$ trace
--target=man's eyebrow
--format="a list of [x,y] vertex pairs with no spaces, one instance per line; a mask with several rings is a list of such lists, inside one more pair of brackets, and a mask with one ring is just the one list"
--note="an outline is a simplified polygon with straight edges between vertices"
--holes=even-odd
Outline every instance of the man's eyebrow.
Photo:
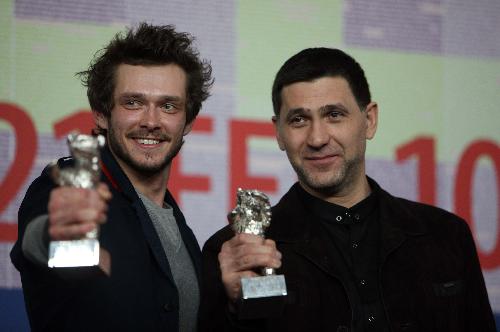
[[328,112],[331,111],[338,111],[347,112],[348,114],[349,110],[341,103],[337,103],[335,104],[328,104],[321,107],[320,107],[319,111],[322,113]]
[[118,97],[121,99],[128,98],[135,98],[140,99],[144,98],[145,95],[141,93],[131,92],[123,92],[125,93],[121,93]]
[[169,101],[178,102],[182,101],[182,98],[178,96],[165,95],[160,97],[159,96],[159,100],[164,101]]
[[[122,99],[130,98],[145,99],[146,95],[142,93],[134,92],[125,92],[121,94],[120,93],[119,98]],[[170,101],[177,102],[182,101],[182,98],[178,96],[164,95],[157,97],[158,101],[165,102]]]
[[292,118],[297,115],[302,115],[310,111],[309,109],[305,109],[305,108],[300,107],[298,108],[294,108],[289,110],[286,115],[285,118],[286,120],[290,120]]

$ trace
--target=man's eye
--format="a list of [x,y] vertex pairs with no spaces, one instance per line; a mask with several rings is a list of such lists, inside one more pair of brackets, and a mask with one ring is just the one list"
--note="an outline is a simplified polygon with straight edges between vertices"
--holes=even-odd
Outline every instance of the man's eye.
[[163,105],[163,109],[167,111],[171,111],[175,109],[175,105],[171,103],[167,103]]
[[343,114],[341,112],[337,111],[332,111],[328,113],[328,116],[331,118],[336,119],[340,118]]
[[136,108],[140,106],[140,102],[136,100],[126,100],[124,103],[125,107],[130,108]]
[[293,123],[297,123],[295,124],[302,123],[305,121],[305,118],[301,116],[296,116],[292,118],[291,118],[290,122]]
[[165,103],[167,104],[163,105],[163,108],[167,110],[170,110],[174,108],[174,105],[169,103]]

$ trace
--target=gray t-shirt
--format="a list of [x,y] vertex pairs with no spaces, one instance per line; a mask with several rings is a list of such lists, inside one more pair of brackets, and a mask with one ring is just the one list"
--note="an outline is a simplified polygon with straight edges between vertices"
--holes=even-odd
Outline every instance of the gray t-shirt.
[[138,192],[138,194],[145,206],[159,237],[166,255],[179,293],[179,331],[196,331],[197,325],[197,316],[200,297],[198,283],[193,263],[182,239],[177,223],[173,214],[173,209],[169,206],[160,207],[144,195]]

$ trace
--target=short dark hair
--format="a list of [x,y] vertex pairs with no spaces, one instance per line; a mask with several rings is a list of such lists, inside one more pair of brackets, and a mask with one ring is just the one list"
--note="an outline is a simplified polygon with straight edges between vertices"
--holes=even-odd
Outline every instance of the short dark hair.
[[272,98],[274,113],[278,117],[282,103],[282,98],[281,93],[283,88],[288,85],[299,82],[309,82],[322,77],[334,77],[338,76],[343,78],[347,81],[359,107],[363,110],[371,101],[369,86],[362,68],[356,60],[341,50],[328,48],[309,48],[301,51],[290,58],[283,64],[276,75],[272,89]]
[[186,118],[188,123],[194,120],[200,111],[202,104],[210,95],[209,90],[213,83],[211,64],[206,60],[201,60],[198,52],[192,45],[194,38],[187,33],[176,32],[173,25],[156,26],[141,22],[135,29],[131,28],[124,34],[118,32],[108,45],[96,53],[88,69],[76,74],[81,78],[83,85],[87,87],[87,94],[90,105],[94,112],[100,113],[109,118],[114,104],[113,95],[116,83],[115,79],[117,67],[121,64],[153,66],[151,65],[160,65],[175,64],[179,66],[186,72],[187,78],[186,95],[187,93]]

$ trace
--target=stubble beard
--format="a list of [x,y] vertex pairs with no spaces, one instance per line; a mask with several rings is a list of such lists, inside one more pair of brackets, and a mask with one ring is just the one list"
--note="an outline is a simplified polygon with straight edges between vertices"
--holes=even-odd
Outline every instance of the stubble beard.
[[315,174],[309,171],[304,167],[292,162],[292,166],[298,176],[299,182],[311,189],[326,196],[336,195],[343,192],[348,188],[352,186],[356,179],[355,178],[361,162],[358,157],[357,159],[347,160],[338,168],[331,171],[327,174]]
[[116,137],[115,132],[112,127],[108,131],[108,143],[109,147],[114,154],[128,166],[138,173],[143,174],[147,176],[156,174],[165,170],[165,169],[172,161],[181,149],[184,141],[181,135],[176,141],[171,141],[171,147],[170,152],[166,155],[164,159],[157,163],[148,163],[147,159],[153,159],[153,153],[146,153],[146,162],[141,162],[133,158],[129,152],[124,149],[124,145],[120,144]]

